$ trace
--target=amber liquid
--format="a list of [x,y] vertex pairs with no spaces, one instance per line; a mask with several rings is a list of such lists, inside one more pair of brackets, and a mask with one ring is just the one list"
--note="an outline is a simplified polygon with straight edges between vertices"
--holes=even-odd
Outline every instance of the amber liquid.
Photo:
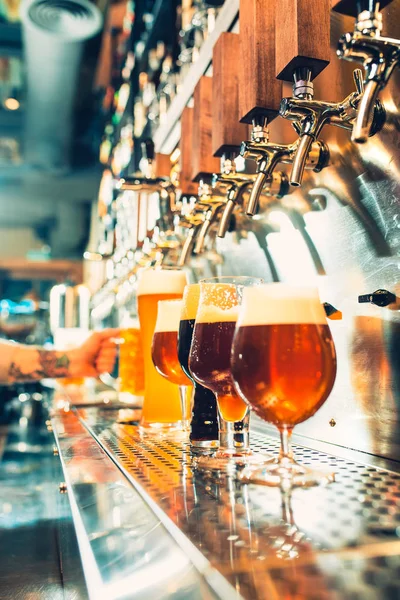
[[180,325],[178,339],[178,356],[182,369],[193,382],[194,386],[193,408],[192,412],[190,438],[191,442],[202,442],[218,440],[218,427],[216,399],[214,393],[206,387],[202,386],[193,379],[189,369],[189,358],[194,328],[195,324],[195,319],[189,320],[181,320]]
[[263,419],[278,426],[286,425],[293,426],[311,417],[327,399],[334,384],[336,373],[336,353],[328,325],[302,324],[277,324],[279,325],[245,326],[239,328],[235,338],[234,353],[232,365],[232,374],[241,392],[258,415]]
[[127,328],[120,331],[120,336],[123,341],[119,347],[119,390],[122,392],[127,392],[134,395],[144,395],[144,364],[142,346],[139,328]]
[[176,331],[171,332],[156,332],[153,337],[152,354],[152,360],[158,372],[171,382],[183,386],[191,385],[191,382],[182,369],[178,359],[177,344],[177,339],[178,335]]
[[196,381],[212,390],[216,394],[220,413],[225,420],[235,422],[243,419],[248,409],[247,405],[236,392],[231,374],[230,361],[232,343],[236,322],[218,322],[216,323],[196,323],[195,327],[189,366],[191,372]]
[[144,360],[145,378],[145,392],[143,406],[142,421],[142,425],[154,423],[176,423],[182,419],[182,414],[178,386],[169,382],[163,376],[159,374],[154,366],[151,355],[153,336],[156,323],[158,304],[158,300],[178,299],[182,298],[182,293],[176,294],[160,294],[138,295],[138,311],[141,333]]

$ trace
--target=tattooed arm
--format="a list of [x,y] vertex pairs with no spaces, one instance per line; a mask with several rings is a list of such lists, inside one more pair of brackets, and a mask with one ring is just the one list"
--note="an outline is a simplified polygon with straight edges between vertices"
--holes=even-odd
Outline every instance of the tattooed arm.
[[8,381],[11,383],[25,381],[31,381],[46,378],[69,377],[70,373],[69,369],[71,360],[66,352],[61,352],[26,346],[19,346],[16,350],[11,361],[8,372]]
[[112,338],[119,335],[119,330],[109,329],[93,333],[82,346],[66,351],[48,350],[41,348],[8,343],[0,341],[0,383],[12,383],[24,381],[31,381],[46,378],[73,377],[95,377],[101,373],[112,371],[116,356],[116,348]]

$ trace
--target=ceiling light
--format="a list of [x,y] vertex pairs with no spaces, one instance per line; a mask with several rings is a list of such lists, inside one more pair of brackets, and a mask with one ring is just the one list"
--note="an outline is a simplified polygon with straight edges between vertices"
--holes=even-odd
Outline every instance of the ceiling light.
[[16,98],[10,97],[4,101],[4,106],[7,110],[14,111],[19,109],[20,107],[20,103]]

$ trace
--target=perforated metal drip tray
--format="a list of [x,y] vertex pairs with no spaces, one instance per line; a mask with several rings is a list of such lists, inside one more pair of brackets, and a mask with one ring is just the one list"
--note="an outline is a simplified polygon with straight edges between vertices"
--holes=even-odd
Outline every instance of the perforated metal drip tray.
[[[301,446],[294,447],[299,462],[314,464],[334,469],[336,473],[336,482],[324,488],[294,490],[289,501],[284,502],[279,490],[253,485],[242,485],[230,478],[204,475],[192,471],[189,442],[139,436],[138,427],[118,424],[116,412],[95,409],[78,409],[79,417],[98,442],[142,494],[156,502],[165,514],[228,580],[242,597],[252,599],[340,600],[400,599],[400,474],[370,466]],[[278,440],[255,431],[252,435],[252,448],[274,454],[278,452]]]

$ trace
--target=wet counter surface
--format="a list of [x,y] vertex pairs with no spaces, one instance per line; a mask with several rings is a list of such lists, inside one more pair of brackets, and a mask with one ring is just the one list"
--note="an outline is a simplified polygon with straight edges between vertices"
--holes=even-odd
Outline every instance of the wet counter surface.
[[[189,443],[185,440],[141,436],[136,424],[125,424],[126,419],[138,416],[122,410],[83,407],[54,414],[53,424],[59,446],[90,596],[96,598],[226,598],[318,600],[400,599],[400,464],[386,462],[368,455],[304,439],[293,448],[300,462],[334,468],[337,481],[327,487],[296,490],[284,497],[279,490],[261,486],[240,484],[233,478],[222,475],[207,475],[192,470]],[[252,447],[276,455],[279,443],[262,424],[255,422],[252,435]]]
[[[0,426],[0,600],[61,600],[65,598],[58,540],[59,509],[56,471],[57,461],[53,454],[54,437],[45,427],[15,425]],[[69,598],[84,597],[76,595],[72,585]]]

